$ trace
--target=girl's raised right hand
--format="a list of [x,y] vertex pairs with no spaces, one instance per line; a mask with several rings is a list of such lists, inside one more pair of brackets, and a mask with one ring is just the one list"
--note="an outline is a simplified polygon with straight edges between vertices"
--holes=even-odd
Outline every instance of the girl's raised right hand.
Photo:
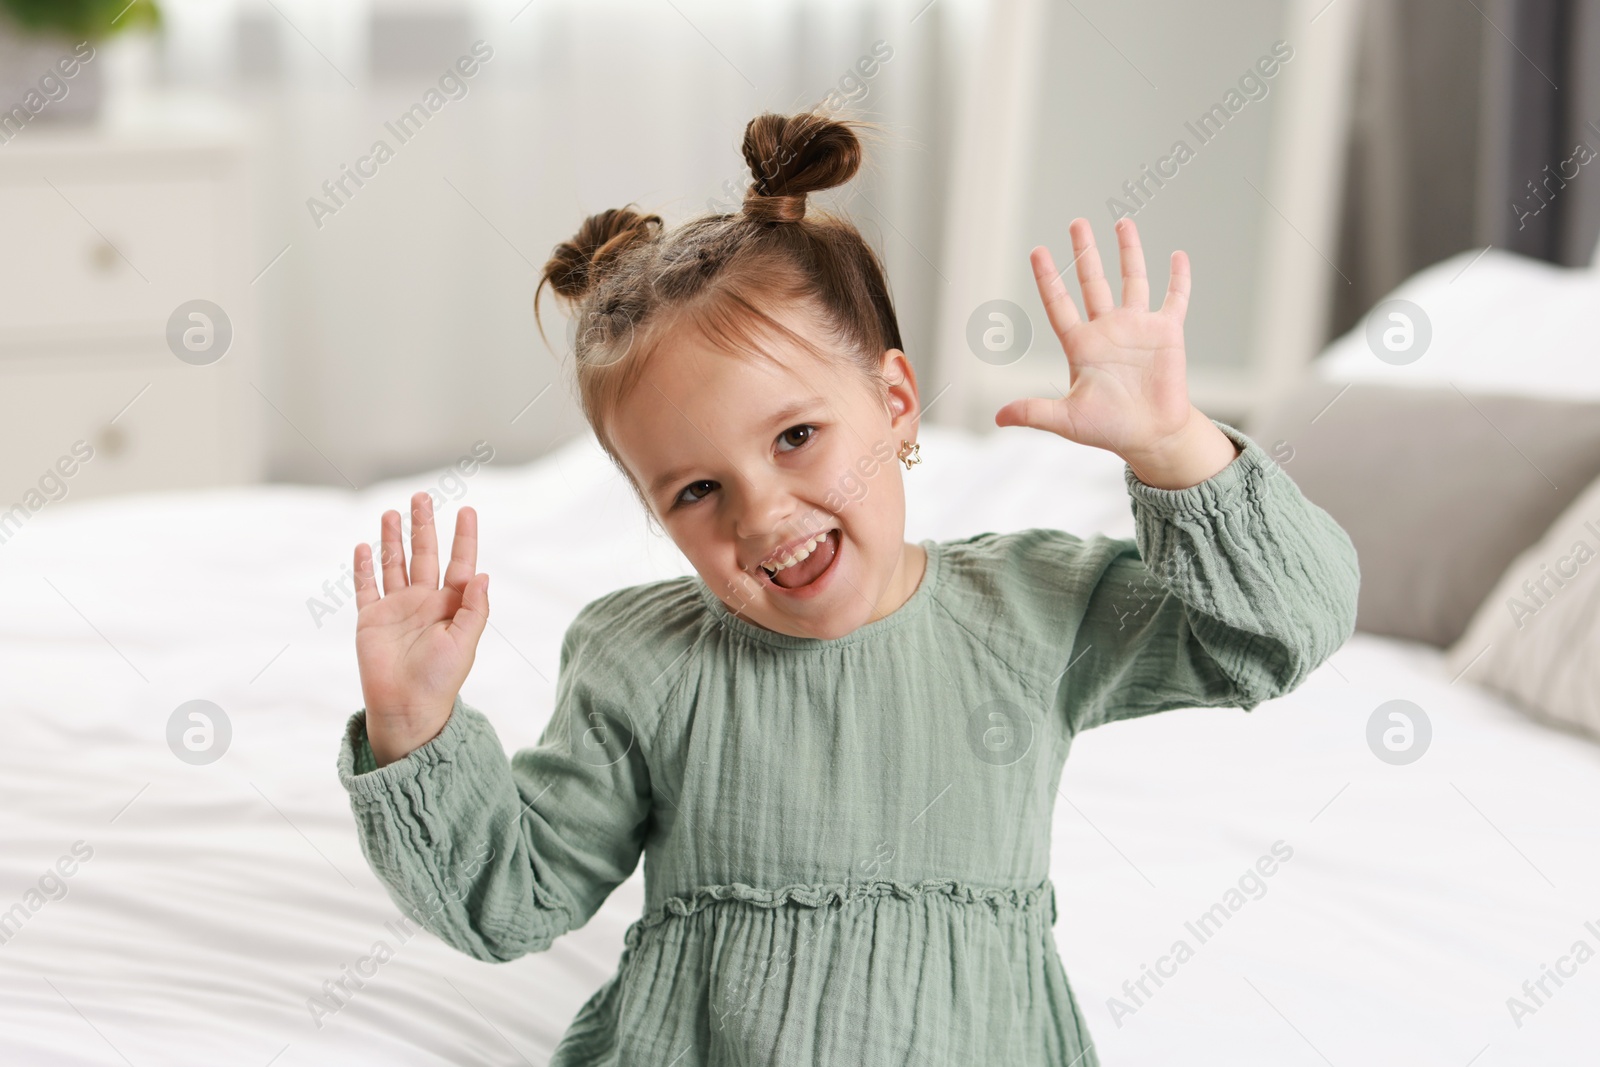
[[476,648],[488,620],[488,575],[476,573],[477,527],[475,509],[463,506],[458,512],[451,559],[440,588],[437,541],[431,498],[425,491],[412,496],[412,559],[408,577],[398,511],[386,511],[381,518],[383,594],[379,595],[370,546],[363,543],[355,547],[356,633],[357,657],[366,711],[367,736],[378,767],[387,766],[436,737],[449,719],[456,699],[474,661]]

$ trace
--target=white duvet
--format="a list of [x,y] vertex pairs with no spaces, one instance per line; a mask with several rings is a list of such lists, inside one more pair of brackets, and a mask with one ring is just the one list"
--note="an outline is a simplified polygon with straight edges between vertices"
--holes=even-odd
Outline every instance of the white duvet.
[[[575,1011],[611,972],[643,895],[637,872],[584,929],[512,964],[484,964],[394,923],[400,913],[366,866],[333,762],[344,721],[361,703],[353,646],[354,604],[336,602],[353,544],[377,537],[379,512],[443,482],[442,528],[464,502],[481,514],[481,568],[494,575],[493,615],[464,696],[491,717],[507,747],[533,744],[551,710],[560,638],[579,607],[610,589],[689,571],[672,545],[648,533],[626,488],[587,435],[528,467],[491,463],[459,482],[438,472],[355,492],[275,486],[50,505],[0,550],[0,834],[0,938],[0,1063],[61,1065],[542,1064]],[[1073,746],[1055,816],[1056,941],[1105,1065],[1558,1065],[1596,1062],[1600,961],[1571,957],[1576,941],[1600,950],[1600,745],[1541,726],[1444,673],[1437,651],[1359,635],[1294,693],[1248,714],[1236,709],[1181,710],[1091,730]],[[907,473],[912,541],[1047,524],[1082,534],[1133,532],[1119,461],[1036,431],[1012,428],[984,438],[926,425],[922,465]],[[1365,739],[1373,709],[1394,698],[1419,704],[1432,722],[1431,748],[1407,767],[1379,761]],[[232,726],[226,753],[203,766],[178,760],[166,739],[172,711],[191,699],[215,702]],[[312,999],[353,970],[368,974],[334,1011]],[[1202,943],[1187,926],[1220,903],[1230,918]],[[1277,846],[1271,876],[1248,875]],[[1537,1005],[1523,987],[1545,978]]]

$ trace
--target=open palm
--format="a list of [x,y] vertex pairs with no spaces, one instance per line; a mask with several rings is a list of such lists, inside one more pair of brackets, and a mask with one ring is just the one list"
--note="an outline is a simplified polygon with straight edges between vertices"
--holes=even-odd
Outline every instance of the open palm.
[[1082,319],[1045,246],[1036,247],[1029,256],[1047,315],[1067,357],[1070,383],[1064,395],[1053,398],[1027,398],[1008,403],[995,414],[997,426],[1021,425],[1048,430],[1068,439],[1130,457],[1152,452],[1189,426],[1191,406],[1187,390],[1182,326],[1187,307],[1190,284],[1188,257],[1181,250],[1172,253],[1169,286],[1160,311],[1150,312],[1146,270],[1137,232],[1131,218],[1118,221],[1123,305],[1115,306],[1087,220],[1078,217],[1069,226],[1087,318]]
[[412,497],[412,560],[408,576],[398,513],[390,510],[382,515],[383,595],[379,594],[369,545],[359,544],[355,550],[357,616],[356,629],[357,657],[366,709],[368,738],[379,766],[400,758],[441,731],[475,659],[475,649],[488,621],[487,574],[476,574],[477,530],[475,510],[464,506],[458,513],[451,559],[440,587],[437,540],[431,501],[426,492]]

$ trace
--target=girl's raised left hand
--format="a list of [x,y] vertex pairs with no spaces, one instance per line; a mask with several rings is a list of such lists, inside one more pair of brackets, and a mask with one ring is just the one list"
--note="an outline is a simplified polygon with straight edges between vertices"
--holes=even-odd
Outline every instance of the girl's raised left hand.
[[1200,483],[1226,467],[1239,452],[1233,443],[1189,401],[1182,328],[1190,289],[1189,263],[1184,251],[1172,253],[1169,285],[1160,310],[1151,312],[1144,260],[1135,224],[1128,217],[1118,221],[1123,304],[1115,306],[1087,220],[1079,217],[1069,227],[1088,320],[1082,319],[1045,246],[1035,247],[1030,258],[1047,315],[1067,358],[1071,382],[1063,397],[1029,398],[1007,403],[995,416],[997,426],[1021,425],[1051,431],[1069,440],[1113,451],[1127,461],[1141,481],[1156,488],[1181,489]]

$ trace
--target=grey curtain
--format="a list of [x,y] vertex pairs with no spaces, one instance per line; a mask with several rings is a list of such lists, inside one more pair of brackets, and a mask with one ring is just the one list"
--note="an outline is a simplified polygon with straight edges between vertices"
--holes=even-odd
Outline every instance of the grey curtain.
[[1463,250],[1488,245],[1567,266],[1587,266],[1600,238],[1600,0],[1368,0],[1364,11],[1337,259],[1343,277],[1333,275],[1330,338],[1346,332],[1383,295],[1413,272]]

